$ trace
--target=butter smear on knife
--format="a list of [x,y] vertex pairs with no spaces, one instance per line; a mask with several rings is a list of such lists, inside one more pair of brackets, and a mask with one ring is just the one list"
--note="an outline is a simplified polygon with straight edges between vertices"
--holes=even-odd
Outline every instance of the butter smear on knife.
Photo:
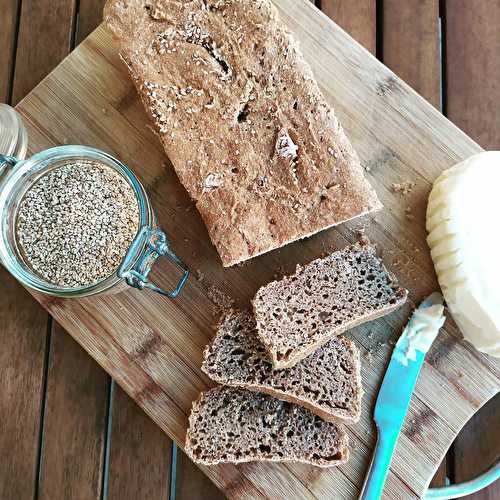
[[408,365],[409,360],[416,361],[416,350],[424,354],[429,350],[439,331],[445,322],[444,309],[442,297],[438,292],[430,296],[428,300],[429,307],[421,307],[415,310],[395,347],[393,357],[405,366]]

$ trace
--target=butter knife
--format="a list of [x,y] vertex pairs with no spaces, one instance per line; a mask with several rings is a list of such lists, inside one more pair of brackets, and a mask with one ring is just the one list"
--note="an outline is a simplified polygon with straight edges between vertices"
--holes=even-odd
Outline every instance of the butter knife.
[[380,500],[393,454],[410,402],[415,385],[426,354],[432,344],[445,321],[442,294],[435,292],[425,299],[413,313],[401,336],[396,344],[379,392],[375,406],[374,415],[378,435],[376,445],[370,466],[360,496],[360,500]]

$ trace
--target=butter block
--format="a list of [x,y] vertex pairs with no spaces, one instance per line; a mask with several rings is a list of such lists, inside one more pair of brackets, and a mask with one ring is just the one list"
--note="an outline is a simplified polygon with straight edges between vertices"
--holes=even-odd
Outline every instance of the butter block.
[[500,358],[500,150],[475,155],[445,171],[435,182],[428,201],[427,220],[428,242],[439,282],[450,310],[465,339],[472,343],[478,350]]

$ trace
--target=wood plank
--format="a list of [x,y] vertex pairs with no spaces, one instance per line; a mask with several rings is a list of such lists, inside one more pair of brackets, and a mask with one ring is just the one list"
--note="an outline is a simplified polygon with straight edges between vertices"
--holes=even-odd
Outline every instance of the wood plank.
[[438,468],[433,478],[430,483],[429,488],[436,488],[443,487],[447,485],[447,459],[446,457],[441,463]]
[[[69,495],[73,497],[98,498],[101,491],[103,439],[106,423],[104,417],[107,404],[107,375],[60,327],[55,326],[49,350],[50,354],[44,419],[43,454],[41,458],[40,488],[39,495],[43,498],[56,498]],[[71,2],[61,0],[57,2],[23,2],[19,32],[19,47],[15,76],[14,100],[18,100],[35,85],[69,52],[73,25]],[[32,37],[42,32],[41,39]]]
[[178,449],[177,458],[176,493],[176,500],[190,500],[194,499],[213,500],[221,500],[225,498],[223,494],[191,460],[187,456],[182,450]]
[[[424,43],[426,49],[415,55],[421,66],[425,66],[427,62],[434,66],[439,62],[438,58],[427,61],[430,52],[437,57],[439,48],[437,37],[437,16],[432,25],[436,29],[433,42],[434,51],[429,51],[431,38],[427,35],[420,41],[421,29],[432,13],[428,1],[426,6],[413,2],[397,2],[389,0],[383,3],[383,23],[378,29],[383,30],[384,59],[388,58],[390,62],[383,61],[418,91],[437,88],[437,95],[431,94],[433,98],[432,102],[439,105],[440,87],[439,74],[428,70],[422,75],[416,71],[408,72],[407,67],[414,63],[406,57],[406,49],[415,52]],[[322,10],[341,26],[354,38],[374,54],[376,50],[376,1],[353,2],[334,0],[323,0],[321,4]],[[443,460],[430,486],[441,486],[445,484],[446,470],[446,460]],[[418,10],[423,10],[426,15],[424,21],[412,22],[412,14],[419,14]],[[437,14],[438,4],[436,0],[434,5]],[[404,23],[395,26],[390,23]],[[411,61],[410,65],[405,61]]]
[[373,54],[376,52],[376,0],[359,0],[355,2],[351,0],[321,0],[320,5],[321,10],[340,26],[351,36]]
[[17,46],[16,63],[13,82],[12,103],[17,103],[29,92],[70,52],[72,40],[76,0],[22,0],[21,6],[19,32]]
[[[0,276],[3,286],[0,296],[0,341],[2,345],[0,352],[0,363],[3,386],[0,402],[0,454],[3,458],[0,473],[0,498],[33,498],[37,491],[38,474],[45,376],[44,370],[47,345],[47,313],[36,304],[25,290],[0,266]],[[16,0],[6,0],[2,2],[0,21],[0,68],[0,102],[11,102],[17,31],[20,2]]]
[[441,95],[440,87],[441,77],[441,69],[439,51],[439,0],[413,0],[406,2],[401,2],[397,0],[384,0],[383,7],[383,32],[383,62],[421,95],[437,108],[440,109]]
[[107,395],[109,387],[109,377],[61,327],[54,323],[50,352],[43,438],[43,450],[41,460],[40,485],[40,498],[49,500],[56,498],[74,498],[97,499],[101,497],[107,409]]
[[0,49],[0,68],[2,68],[0,75],[0,102],[6,103],[10,103],[13,67],[15,62],[14,59],[14,50],[17,33],[17,24],[19,0],[3,0],[1,5],[2,15],[0,19]]
[[[383,62],[433,105],[441,111],[441,74],[439,28],[439,0],[413,0],[402,2],[395,0],[385,0],[382,5],[382,48],[380,52]],[[444,486],[446,477],[446,458],[440,465],[431,483],[432,487]]]
[[[447,1],[445,6],[446,28],[446,106],[448,117],[468,133],[487,149],[498,149],[500,145],[500,110],[498,103],[500,96],[500,63],[498,56],[500,49],[500,33],[498,29],[500,21],[500,1],[476,2],[472,10],[470,3],[460,0],[451,2]],[[498,394],[469,421],[454,443],[454,481],[468,480],[485,470],[500,453],[500,429],[498,425],[498,416],[500,412],[500,397]],[[492,499],[500,497],[500,483],[496,482],[488,488],[467,498],[478,500]]]
[[446,111],[449,118],[482,146],[487,149],[500,149],[500,108],[498,99],[500,94],[500,30],[500,0],[492,0],[485,2],[474,2],[473,6],[466,0],[454,0],[445,2],[446,29]]
[[2,290],[0,294],[0,364],[2,375],[2,384],[0,402],[0,455],[2,459],[0,470],[0,499],[21,499],[34,497],[36,487],[38,467],[39,441],[44,381],[44,364],[47,329],[47,314],[1,265],[0,267],[0,280],[2,284]]
[[[152,421],[148,418],[144,414],[131,399],[119,389],[114,392],[112,405],[115,419],[113,423],[112,434],[109,441],[113,451],[110,455],[108,475],[108,498],[123,498],[127,496],[131,498],[167,498],[170,471],[169,440],[161,435]],[[78,22],[76,27],[75,42],[77,45],[88,36],[102,20],[102,11],[105,0],[80,0],[78,7]],[[144,487],[144,477],[148,477],[147,487]],[[127,440],[128,435],[133,435],[137,439]],[[205,483],[209,480],[205,477]]]
[[[373,217],[343,225],[231,269],[222,268],[201,221],[169,166],[154,135],[147,128],[148,122],[108,34],[100,28],[18,107],[28,124],[32,151],[68,141],[91,144],[114,153],[138,172],[150,194],[160,223],[170,236],[172,244],[193,270],[199,269],[210,283],[233,295],[241,305],[247,303],[259,286],[271,280],[279,265],[289,270],[320,255],[326,249],[340,247],[355,239],[358,227],[366,225],[366,234],[379,246],[387,263],[410,290],[413,304],[437,287],[425,240],[424,220],[426,200],[431,183],[444,168],[481,149],[350,38],[309,3],[276,0],[284,20],[298,39],[328,101],[334,106],[386,208]],[[36,295],[58,320],[168,434],[181,444],[184,438],[188,413],[193,399],[210,384],[199,369],[203,348],[212,335],[213,312],[205,284],[192,278],[179,300],[169,301],[150,293],[131,290],[123,294],[67,301]],[[387,487],[388,497],[415,498],[421,494],[457,431],[468,417],[498,390],[500,383],[500,364],[463,344],[451,320],[438,339],[419,381],[411,408],[415,428],[407,428],[399,444]],[[378,345],[359,329],[355,339],[365,348],[375,350],[374,363],[365,365],[365,413],[360,423],[349,430],[356,439],[356,450],[347,466],[330,471],[282,465],[255,464],[203,468],[229,497],[321,496],[321,492],[342,492],[337,498],[352,498],[360,486],[374,441],[373,427],[369,413],[391,348],[388,340],[398,336],[409,312],[409,306],[370,325],[387,341]],[[405,199],[392,192],[391,183],[403,180],[416,180],[416,187]],[[168,282],[173,267],[161,260],[157,263],[157,277]],[[409,205],[416,217],[410,226],[404,212]]]
[[171,441],[137,405],[124,391],[117,386],[113,392],[112,423],[110,441],[108,498],[119,500],[128,498],[138,500],[166,499],[169,495],[171,456]]
[[[440,79],[438,25],[438,0],[419,2],[399,2],[392,0],[386,0],[383,4],[382,26],[379,27],[383,35],[383,54],[384,62],[416,90],[428,98],[435,106],[440,107]],[[334,0],[322,0],[322,10],[374,54],[376,47],[376,1],[353,2]],[[446,470],[446,459],[441,464],[431,484],[433,486],[441,486],[445,484]],[[421,67],[425,68],[423,72],[419,71]]]
[[383,62],[420,94],[438,109],[440,109],[440,84],[441,76],[439,34],[439,0],[411,0],[403,2],[396,0],[383,0],[383,24],[382,28],[383,38]]
[[[500,453],[500,433],[499,429],[500,401],[500,396],[498,395],[490,401],[468,422],[455,441],[454,446],[454,482],[460,482],[470,480],[486,470],[497,460]],[[498,481],[483,490],[467,497],[470,500],[492,500],[500,498],[500,482]]]
[[78,24],[76,30],[75,40],[77,45],[82,42],[102,21],[102,12],[106,0],[80,0],[78,7]]

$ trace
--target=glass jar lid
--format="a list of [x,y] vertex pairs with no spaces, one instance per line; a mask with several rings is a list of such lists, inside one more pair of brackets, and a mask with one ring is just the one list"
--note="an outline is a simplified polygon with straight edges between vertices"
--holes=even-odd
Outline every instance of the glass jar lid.
[[8,105],[4,104],[0,104],[0,154],[14,157],[18,159],[25,159],[27,150],[28,140],[27,132],[19,114],[15,109]]

